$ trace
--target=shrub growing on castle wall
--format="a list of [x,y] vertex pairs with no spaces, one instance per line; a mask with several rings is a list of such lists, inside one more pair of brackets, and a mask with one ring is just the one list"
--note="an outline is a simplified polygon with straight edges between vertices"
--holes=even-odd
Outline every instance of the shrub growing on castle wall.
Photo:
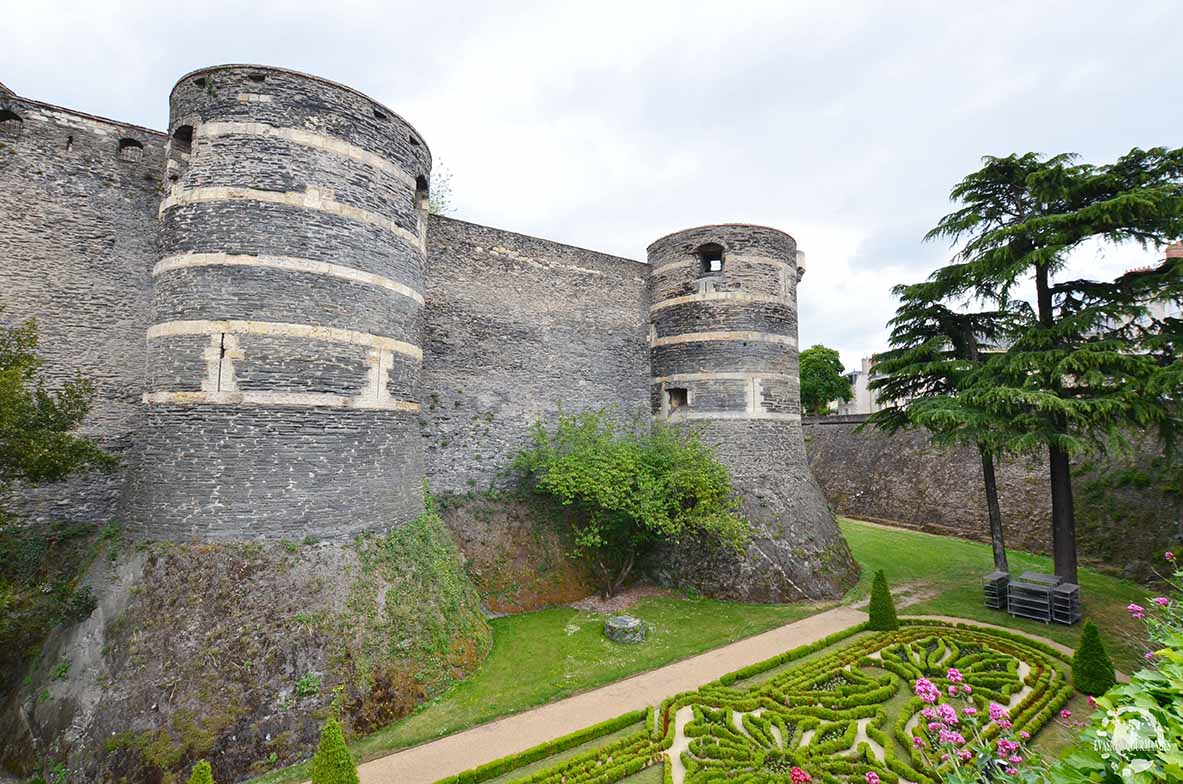
[[532,428],[532,443],[518,454],[513,467],[527,488],[560,508],[556,518],[569,525],[578,552],[596,565],[602,577],[604,596],[610,596],[623,585],[643,553],[658,541],[674,541],[690,535],[739,551],[750,535],[747,523],[739,514],[729,471],[693,433],[661,423],[625,429],[618,426],[605,410],[560,416],[552,429],[539,422]]

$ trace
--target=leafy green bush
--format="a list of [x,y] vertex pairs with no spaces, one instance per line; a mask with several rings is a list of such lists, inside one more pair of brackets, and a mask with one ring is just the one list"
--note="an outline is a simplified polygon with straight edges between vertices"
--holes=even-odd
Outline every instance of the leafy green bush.
[[360,784],[356,768],[345,742],[341,727],[335,718],[329,718],[323,727],[317,750],[312,760],[311,784]]
[[1116,683],[1112,662],[1104,649],[1098,629],[1094,623],[1090,621],[1084,625],[1079,645],[1073,658],[1072,667],[1073,680],[1077,690],[1090,695],[1102,695]]
[[697,537],[740,551],[750,535],[747,523],[740,517],[729,471],[694,433],[659,422],[632,430],[620,430],[605,411],[560,416],[552,431],[539,422],[532,428],[532,444],[517,455],[513,466],[527,489],[556,504],[562,513],[557,515],[571,530],[578,552],[592,561],[603,575],[605,597],[619,590],[644,552],[657,541],[676,541],[685,536]]
[[880,570],[875,573],[868,610],[870,619],[866,628],[877,631],[893,631],[899,628],[895,606],[888,587],[884,571]]
[[201,760],[194,765],[191,776],[189,780],[189,784],[214,784],[211,766],[209,762],[205,760]]

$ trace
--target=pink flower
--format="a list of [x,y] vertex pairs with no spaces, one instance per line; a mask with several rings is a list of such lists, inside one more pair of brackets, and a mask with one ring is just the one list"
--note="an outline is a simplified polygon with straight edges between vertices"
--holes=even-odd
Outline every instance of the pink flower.
[[1175,555],[1172,551],[1168,551],[1164,553],[1165,560],[1172,562],[1175,560]]
[[935,719],[935,711],[930,707],[926,707],[920,711],[921,715],[922,716],[927,719]]
[[868,771],[865,776],[866,784],[880,784],[880,777],[876,773],[872,771]]
[[953,685],[948,685],[948,692],[949,696],[956,696],[958,690],[957,686]]
[[967,762],[973,757],[973,753],[967,749],[963,749],[957,752],[958,758],[963,762]]
[[941,761],[944,762],[949,760],[950,756],[948,753],[943,753],[940,757]]
[[988,708],[990,720],[997,722],[1007,716],[1007,712],[1004,707],[997,703],[990,702]]
[[1004,730],[1008,730],[1012,728],[1012,722],[1007,718],[1003,718],[998,721],[997,724],[1000,728]]
[[965,738],[959,733],[942,728],[938,734],[938,741],[943,745],[947,745],[961,746],[965,744]]
[[923,701],[931,704],[937,702],[939,696],[939,692],[936,686],[929,680],[925,678],[919,678],[914,685],[914,693]]
[[963,680],[963,675],[957,668],[949,668],[947,672],[947,680],[952,683],[961,683]]
[[805,771],[798,767],[793,767],[790,771],[790,779],[793,784],[809,784],[812,780],[811,776]]
[[1030,736],[1029,732],[1025,731],[1020,731],[1019,735],[1022,740],[1027,740],[1031,737]]
[[913,736],[912,741],[914,747],[918,749],[927,747],[925,740],[919,736]]
[[968,716],[975,716],[977,713],[977,709],[971,706],[963,709],[962,711],[963,715]]
[[1134,619],[1143,619],[1145,616],[1145,608],[1135,603],[1132,603],[1127,606],[1127,610]]
[[942,729],[943,729],[943,725],[939,722],[934,721],[927,724],[927,729],[931,732],[937,732]]
[[958,720],[957,711],[950,705],[943,703],[937,706],[937,712],[941,721],[947,725],[954,726],[958,724]]
[[1151,662],[1155,659],[1155,652],[1147,652],[1143,654],[1143,657],[1146,661]]
[[1007,767],[1005,770],[1006,774],[1012,776],[1017,776],[1019,772],[1017,768],[1011,767]]
[[1072,712],[1067,709],[1062,709],[1059,714],[1061,719],[1068,719],[1072,717]]
[[1170,605],[1170,599],[1166,597],[1160,597],[1156,597],[1152,600],[1154,604],[1164,607]]
[[1087,701],[1090,708],[1094,709],[1097,707],[1097,703],[1095,697],[1091,695],[1087,695]]
[[970,684],[963,684],[962,689],[963,693],[967,694],[971,694],[974,690]]
[[1005,758],[1015,753],[1019,748],[1019,743],[1003,738],[1002,738],[997,741],[997,752],[1000,758]]
[[1018,755],[1012,755],[1008,758],[1011,763],[1017,765],[1022,763],[1022,757]]

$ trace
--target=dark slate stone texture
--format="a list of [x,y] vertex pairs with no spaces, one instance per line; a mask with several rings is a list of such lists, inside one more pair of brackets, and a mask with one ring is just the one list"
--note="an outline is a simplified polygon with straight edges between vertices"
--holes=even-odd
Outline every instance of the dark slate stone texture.
[[[148,374],[154,381],[175,378],[180,386],[148,389],[153,393],[199,390],[227,393],[215,402],[148,404],[132,463],[132,473],[122,510],[132,531],[153,538],[292,538],[298,534],[337,539],[404,524],[422,511],[422,446],[414,412],[346,409],[332,404],[341,397],[357,398],[370,383],[372,345],[298,333],[263,333],[227,330],[220,345],[234,368],[219,367],[216,391],[205,384],[210,335],[152,337],[149,358],[162,365]],[[221,186],[300,194],[313,187],[336,203],[365,209],[419,237],[422,215],[416,190],[406,181],[429,174],[430,158],[411,128],[383,107],[347,88],[314,78],[272,69],[238,66],[209,69],[184,77],[173,92],[171,106],[173,179],[169,195],[181,199],[198,188]],[[421,328],[420,303],[388,288],[298,270],[232,265],[164,269],[154,281],[153,322],[238,320],[337,329],[419,345]],[[359,216],[327,214],[314,206],[269,204],[251,199],[230,199],[197,204],[165,204],[160,258],[193,252],[293,256],[379,273],[421,290],[424,251],[418,242]],[[206,136],[200,127],[215,122],[255,122],[327,136],[317,147],[247,134]],[[400,356],[386,388],[400,400],[414,403],[418,360]],[[402,167],[405,178],[330,149],[333,141],[345,141]],[[184,125],[197,129],[188,157],[180,153]],[[237,402],[234,393],[273,394],[272,398]],[[318,405],[281,395],[325,394]]]
[[531,423],[559,413],[613,407],[625,417],[646,410],[649,369],[645,322],[647,266],[634,261],[433,215],[428,226],[428,269],[422,422],[429,484],[436,492],[464,492],[487,489],[527,439]]
[[[0,135],[0,319],[9,324],[36,317],[45,376],[52,387],[81,375],[95,383],[96,401],[84,424],[84,432],[122,455],[138,426],[143,371],[151,268],[157,256],[156,214],[164,156],[164,137],[161,133],[9,95],[0,95],[0,110],[13,111],[22,119],[13,134]],[[72,508],[81,519],[110,519],[119,475],[73,478],[69,483],[22,494],[6,502],[7,507],[42,517],[50,509]],[[120,139],[131,139],[143,144],[140,160],[121,160],[118,154]]]
[[[689,373],[778,373],[786,378],[709,378],[676,383],[690,391],[691,410],[733,417],[687,421],[720,450],[758,527],[757,541],[746,557],[726,559],[686,542],[659,565],[666,577],[734,598],[778,600],[835,593],[851,575],[849,558],[806,466],[797,421],[747,418],[754,388],[761,413],[798,415],[797,347],[763,340],[696,341],[652,348],[649,340],[701,332],[753,331],[796,339],[796,243],[784,233],[755,226],[703,226],[661,238],[649,250],[653,263],[690,262],[655,275],[647,264],[456,220],[426,216],[422,209],[432,158],[421,136],[400,116],[349,87],[282,69],[236,65],[205,69],[181,77],[171,96],[167,135],[2,94],[0,107],[18,112],[25,122],[0,128],[0,251],[7,319],[39,317],[49,378],[55,384],[80,372],[96,381],[99,397],[86,429],[125,456],[124,470],[102,477],[78,477],[58,496],[37,489],[22,496],[34,519],[68,508],[78,517],[109,520],[116,496],[133,535],[164,539],[342,538],[403,523],[422,511],[421,482],[427,477],[436,493],[462,493],[505,482],[504,468],[527,439],[531,424],[565,411],[610,408],[622,420],[661,411],[665,391],[657,377]],[[151,274],[156,261],[195,253],[291,257],[377,274],[424,295],[426,305],[386,288],[313,272],[240,265],[193,266]],[[423,360],[400,353],[386,354],[385,395],[423,404],[420,412],[307,405],[295,395],[323,394],[320,403],[374,394],[373,335],[423,347]],[[150,325],[177,321],[239,321],[349,330],[349,342],[316,335],[243,333],[144,337]],[[280,204],[245,198],[187,204],[161,200],[218,187],[254,189],[289,200]],[[649,312],[654,302],[706,291],[778,296],[777,302],[691,301]],[[210,134],[207,123],[254,123],[316,135],[316,145],[238,128]],[[140,403],[141,393],[224,392],[217,403]],[[707,241],[725,246],[724,270],[706,277],[694,250]],[[117,154],[124,137],[144,145],[127,161]],[[343,215],[304,204],[309,189]],[[210,351],[233,350],[225,362],[211,366]]]
[[135,532],[156,539],[180,540],[345,539],[377,527],[392,527],[423,512],[422,487],[397,479],[422,476],[422,457],[414,414],[385,411],[339,410],[291,407],[146,405],[144,426],[137,438],[138,465],[131,475],[123,509]]
[[[689,390],[689,405],[669,414],[669,419],[700,434],[732,472],[744,512],[753,525],[754,538],[743,555],[719,551],[701,543],[687,542],[664,548],[650,567],[669,582],[693,585],[710,594],[751,601],[782,601],[833,596],[849,585],[858,571],[821,491],[809,472],[799,421],[769,417],[799,415],[798,352],[796,346],[796,243],[787,233],[743,224],[694,228],[662,238],[649,247],[649,260],[654,270],[655,303],[672,296],[727,291],[783,297],[784,303],[704,299],[659,309],[649,318],[660,338],[717,330],[754,330],[791,339],[789,343],[749,340],[697,341],[652,347],[653,378],[689,373],[777,373],[790,378],[758,378],[758,411],[751,410],[752,379],[694,379],[653,382],[650,399],[654,415],[664,415],[663,397],[671,386]],[[723,270],[709,273],[699,259],[699,249],[710,242],[724,248]]]

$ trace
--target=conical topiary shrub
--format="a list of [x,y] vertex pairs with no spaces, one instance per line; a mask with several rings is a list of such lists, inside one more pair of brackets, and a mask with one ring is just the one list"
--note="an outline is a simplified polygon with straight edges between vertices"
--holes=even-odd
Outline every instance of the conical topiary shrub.
[[1086,694],[1097,696],[1101,695],[1114,685],[1116,681],[1113,665],[1103,646],[1099,631],[1095,624],[1090,621],[1084,625],[1080,641],[1073,658],[1072,671],[1073,680],[1077,690]]
[[870,618],[867,628],[871,630],[882,631],[891,631],[899,629],[899,625],[893,600],[888,587],[884,571],[879,569],[875,575],[871,593],[868,611]]
[[201,760],[194,765],[188,784],[214,784],[211,765],[207,760]]
[[317,750],[312,760],[311,780],[312,784],[359,784],[357,770],[346,745],[341,727],[335,718],[329,718],[323,726]]

